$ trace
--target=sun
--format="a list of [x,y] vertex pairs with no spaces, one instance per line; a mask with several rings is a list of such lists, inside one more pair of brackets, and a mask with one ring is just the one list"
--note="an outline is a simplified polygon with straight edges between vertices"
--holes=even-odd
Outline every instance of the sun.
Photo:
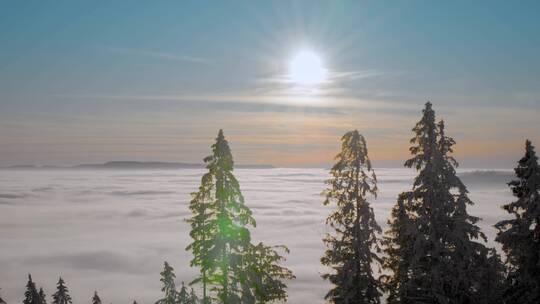
[[315,86],[325,82],[327,79],[327,69],[324,67],[323,62],[320,56],[314,52],[309,50],[302,50],[296,54],[290,62],[289,71],[290,81],[298,85],[307,86]]

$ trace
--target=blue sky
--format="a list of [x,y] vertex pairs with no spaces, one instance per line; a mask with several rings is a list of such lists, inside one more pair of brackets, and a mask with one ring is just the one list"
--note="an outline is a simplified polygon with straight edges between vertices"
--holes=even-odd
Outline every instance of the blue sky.
[[[286,166],[327,165],[337,151],[339,136],[354,127],[366,136],[375,165],[400,165],[407,156],[408,139],[425,100],[431,100],[440,117],[446,119],[448,131],[457,141],[456,154],[465,166],[511,167],[521,154],[525,137],[540,143],[540,4],[536,1],[249,1],[92,1],[3,1],[0,8],[0,166],[22,163],[47,164],[69,164],[127,159],[198,162],[205,156],[218,129],[224,128],[239,163],[270,163]],[[299,92],[275,80],[285,73],[292,56],[304,48],[320,54],[333,79],[316,94]]]

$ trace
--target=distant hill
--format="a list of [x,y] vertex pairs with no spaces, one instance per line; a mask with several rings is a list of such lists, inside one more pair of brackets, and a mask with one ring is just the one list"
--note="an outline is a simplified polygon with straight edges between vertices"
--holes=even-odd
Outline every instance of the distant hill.
[[[30,165],[17,165],[8,167],[4,167],[1,169],[200,169],[205,168],[205,164],[176,162],[159,162],[151,161],[147,162],[135,161],[109,161],[109,162],[98,164],[82,164],[70,167],[50,166],[46,165],[42,166]],[[265,164],[259,165],[246,164],[246,165],[239,164],[234,166],[237,168],[244,169],[268,169],[275,168],[274,166]]]
[[513,172],[509,170],[508,171],[488,170],[477,170],[473,171],[465,172],[458,174],[463,183],[465,183],[467,186],[472,185],[497,184],[502,186],[506,186],[506,184],[515,178]]
[[98,164],[83,164],[75,166],[74,168],[91,169],[181,169],[202,168],[205,166],[201,164],[184,163],[176,162],[150,162],[128,161],[111,161],[106,163]]

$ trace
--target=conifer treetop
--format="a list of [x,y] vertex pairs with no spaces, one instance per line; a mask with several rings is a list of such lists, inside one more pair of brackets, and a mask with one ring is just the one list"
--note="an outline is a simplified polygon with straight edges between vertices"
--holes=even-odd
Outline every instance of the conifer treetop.
[[321,276],[329,281],[333,285],[324,298],[331,303],[359,304],[368,303],[375,304],[380,303],[379,283],[374,277],[372,268],[380,259],[377,254],[379,248],[376,234],[381,232],[380,226],[376,223],[373,211],[367,199],[368,194],[376,197],[377,189],[377,179],[368,156],[367,146],[364,137],[356,130],[345,133],[341,140],[341,149],[335,158],[336,162],[330,171],[331,177],[326,183],[330,186],[323,193],[326,197],[324,204],[336,203],[336,207],[326,219],[326,223],[332,227],[333,231],[327,234],[323,240],[327,248],[324,255],[321,259],[322,264],[329,267],[333,270]]
[[519,161],[515,171],[516,179],[508,183],[508,184],[517,200],[503,206],[503,209],[512,215],[511,219],[501,221],[494,226],[499,230],[496,240],[501,243],[506,256],[506,264],[509,270],[507,283],[508,287],[505,292],[505,299],[510,302],[530,304],[540,302],[540,296],[540,243],[540,168],[534,147],[530,141],[526,139],[525,146],[525,154]]
[[99,296],[98,295],[97,290],[96,292],[95,290],[94,295],[92,299],[92,304],[102,304],[102,302]]
[[220,129],[217,136],[216,141],[212,146],[213,155],[207,157],[203,160],[207,163],[207,168],[210,169],[214,166],[226,171],[233,171],[234,167],[234,163],[232,154],[227,140],[226,140],[222,129]]
[[42,304],[35,284],[32,280],[32,276],[28,273],[28,281],[26,285],[26,289],[24,295],[25,295],[25,299],[23,300],[23,304]]
[[162,286],[161,291],[164,292],[164,297],[156,302],[156,304],[176,304],[177,297],[177,293],[175,284],[174,280],[175,280],[174,268],[170,266],[168,262],[164,262],[164,270],[160,273],[161,277],[160,281],[162,282]]
[[422,116],[421,120],[417,122],[415,126],[412,130],[415,135],[410,141],[412,145],[409,150],[413,157],[405,162],[405,167],[413,167],[417,170],[419,170],[427,164],[431,162],[438,152],[437,145],[437,130],[435,120],[435,113],[432,108],[432,104],[428,101],[425,105],[425,107],[422,111]]
[[66,285],[65,287],[65,283],[64,280],[60,277],[58,282],[57,285],[57,289],[56,293],[53,294],[53,304],[71,304],[72,302],[71,296],[68,293],[68,289]]

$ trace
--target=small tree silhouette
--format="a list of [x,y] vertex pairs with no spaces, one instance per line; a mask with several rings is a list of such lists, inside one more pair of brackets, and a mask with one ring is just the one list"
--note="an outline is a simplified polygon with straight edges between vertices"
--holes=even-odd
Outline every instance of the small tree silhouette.
[[102,304],[102,302],[96,290],[94,293],[94,296],[92,298],[92,304]]
[[68,295],[68,290],[67,286],[64,285],[64,280],[60,277],[58,282],[57,285],[57,290],[53,295],[53,304],[71,304],[72,300],[69,294]]

